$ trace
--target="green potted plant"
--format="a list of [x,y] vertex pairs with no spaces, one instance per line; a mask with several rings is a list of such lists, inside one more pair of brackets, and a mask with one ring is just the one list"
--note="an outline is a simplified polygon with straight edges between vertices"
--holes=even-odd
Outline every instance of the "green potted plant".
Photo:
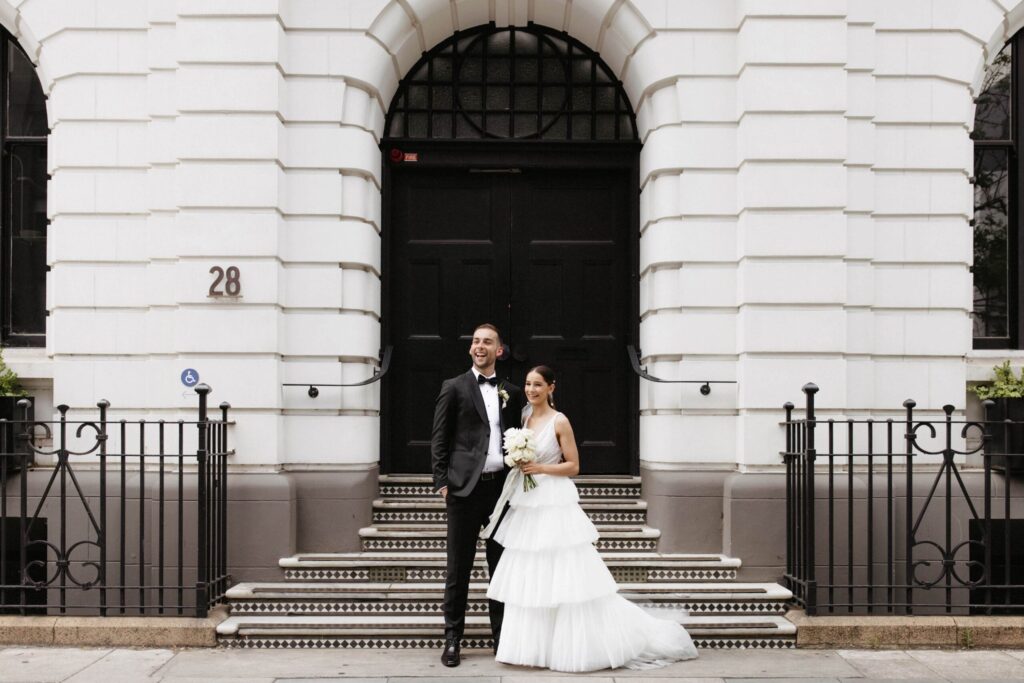
[[[26,419],[23,409],[17,405],[20,400],[27,397],[27,392],[22,388],[17,374],[5,364],[0,351],[0,419],[11,421],[20,421]],[[0,432],[0,454],[11,454],[25,451],[24,445],[17,440],[16,433],[24,430],[13,424]],[[31,465],[32,460],[30,454],[27,459],[13,458],[8,462],[8,471],[19,469],[21,464]],[[29,407],[28,420],[34,419],[34,403]]]
[[[1024,472],[1021,460],[1024,456],[1024,368],[1019,376],[1015,375],[1008,360],[1001,365],[994,366],[994,379],[991,383],[974,386],[970,389],[985,403],[985,416],[987,431],[989,436],[984,449],[989,456],[992,468],[1004,471]],[[1007,468],[1007,455],[1019,455],[1012,467]],[[1006,424],[1005,420],[1010,420],[1012,424]]]

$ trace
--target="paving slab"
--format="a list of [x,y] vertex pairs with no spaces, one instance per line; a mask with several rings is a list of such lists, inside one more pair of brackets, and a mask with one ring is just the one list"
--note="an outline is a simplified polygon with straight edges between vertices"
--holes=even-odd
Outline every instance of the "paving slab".
[[[534,675],[503,675],[500,683],[572,683],[578,680],[577,676],[569,675],[557,672],[546,672],[547,676],[539,670]],[[610,672],[599,672],[602,676],[592,676],[587,678],[588,683],[614,683],[614,678],[607,675]]]
[[908,652],[911,656],[938,673],[939,676],[954,680],[975,679],[1024,680],[1024,662],[999,651],[991,650],[959,651],[918,650]]
[[442,677],[416,676],[414,677],[389,677],[386,683],[501,683],[501,677]]
[[[842,679],[836,678],[728,678],[725,683],[761,683],[767,681],[774,683],[840,683]],[[860,681],[861,679],[853,679]]]
[[[673,677],[671,680],[675,683],[725,683],[725,679],[719,678],[699,678]],[[615,678],[616,683],[621,680],[627,683],[640,683],[646,679],[634,678],[625,678],[623,679]],[[547,683],[548,679],[543,679],[543,683]],[[660,679],[649,679],[657,682]],[[503,679],[503,683],[507,680],[508,679]]]
[[810,650],[703,650],[697,659],[678,663],[662,669],[631,672],[615,672],[616,678],[648,677],[653,678],[669,677],[752,678],[821,677],[826,678],[859,677],[861,673],[834,652]]
[[943,679],[940,674],[906,652],[897,650],[840,650],[836,652],[867,678],[894,679]]
[[139,650],[119,649],[111,651],[106,655],[65,680],[69,683],[89,683],[101,681],[105,683],[135,683],[142,679],[151,677],[175,655],[174,651],[166,649],[151,649]]
[[0,650],[0,682],[20,682],[45,683],[64,681],[112,652],[108,649],[47,648],[28,648],[13,647]]
[[785,681],[863,683],[873,680],[911,679],[919,681],[1024,680],[1024,652],[992,650],[840,650],[724,650],[702,651],[700,658],[654,670],[637,671],[617,670],[574,675],[497,663],[489,651],[468,652],[459,668],[449,669],[441,665],[434,651],[338,650],[266,650],[189,649],[177,651],[166,649],[11,647],[0,649],[0,682],[22,682],[119,683],[124,680],[151,683],[325,683],[332,681],[363,683],[561,683],[584,680],[590,683],[685,683],[748,683],[759,680],[781,683]]
[[[239,679],[235,678],[227,678],[203,676],[204,677],[165,677],[160,676],[152,678],[145,679],[145,683],[163,682],[174,683],[238,683]],[[248,678],[246,683],[276,683],[276,681],[282,679],[266,678]],[[318,678],[306,680],[321,682],[334,680],[347,682],[362,680],[345,678],[331,679]],[[384,679],[376,679],[379,681],[384,681]]]

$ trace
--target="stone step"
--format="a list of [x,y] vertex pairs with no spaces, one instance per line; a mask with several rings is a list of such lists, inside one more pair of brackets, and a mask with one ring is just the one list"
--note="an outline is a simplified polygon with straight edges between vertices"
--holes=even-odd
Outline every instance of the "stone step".
[[[327,582],[368,582],[372,581],[393,582],[436,582],[444,580],[447,561],[444,551],[419,552],[310,553],[279,559],[279,566],[285,571],[285,580]],[[602,558],[618,582],[698,582],[734,580],[741,563],[739,559],[717,554],[661,554],[653,552],[602,552]],[[482,552],[478,551],[471,578],[478,580],[487,580],[486,563]]]
[[[625,476],[610,476],[582,475],[573,478],[581,498],[607,498],[619,500],[639,498],[641,490],[641,477]],[[393,499],[402,498],[428,498],[438,496],[433,488],[432,478],[428,475],[381,475],[379,479],[380,497]]]
[[[378,533],[391,532],[413,533],[430,537],[447,537],[447,524],[443,522],[387,522],[374,525],[365,529],[375,529]],[[630,532],[637,535],[642,535],[647,530],[657,531],[660,537],[660,531],[654,530],[642,522],[636,523],[616,523],[594,522],[595,526],[600,534]]]
[[[442,615],[397,617],[393,615],[359,616],[305,616],[301,617],[241,615],[230,617],[216,627],[222,645],[232,647],[273,649],[278,648],[425,648],[438,649],[442,646],[443,620]],[[691,616],[679,620],[690,633],[699,648],[789,648],[795,645],[795,626],[780,616]],[[492,646],[487,616],[467,615],[463,646],[469,648],[486,648]]]
[[[444,501],[432,497],[428,498],[377,499],[373,504],[373,521],[375,525],[393,524],[446,523],[446,507]],[[642,500],[583,499],[580,505],[595,524],[644,524],[646,520],[647,503]]]
[[[396,525],[384,527],[367,527],[359,530],[363,551],[428,551],[445,550],[447,541],[447,529],[442,525],[411,525],[403,527]],[[626,529],[610,527],[599,529],[600,537],[595,545],[600,550],[611,552],[640,551],[656,551],[660,530],[644,526],[633,529]],[[478,547],[483,549],[484,541],[479,540]]]
[[[442,608],[444,584],[431,582],[391,583],[320,583],[278,582],[274,583],[247,583],[234,586],[226,592],[233,614],[299,615],[412,614],[438,614]],[[792,594],[780,585],[768,583],[665,583],[619,583],[619,593],[635,602],[688,611],[692,614],[782,615]],[[470,584],[467,614],[487,614],[486,583],[477,581]]]

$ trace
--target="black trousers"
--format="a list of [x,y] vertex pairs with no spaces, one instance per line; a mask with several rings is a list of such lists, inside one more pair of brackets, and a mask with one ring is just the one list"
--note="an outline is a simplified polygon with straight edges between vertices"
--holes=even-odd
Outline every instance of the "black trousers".
[[[464,497],[448,495],[446,499],[447,517],[447,567],[443,605],[446,638],[462,638],[465,627],[465,616],[469,586],[479,534],[488,521],[495,504],[500,496],[505,477],[499,476],[492,479],[479,481],[470,494]],[[495,637],[500,636],[504,607],[504,603],[489,600],[489,615],[492,632]],[[493,575],[503,550],[501,545],[488,538],[486,542],[486,557],[489,575]]]

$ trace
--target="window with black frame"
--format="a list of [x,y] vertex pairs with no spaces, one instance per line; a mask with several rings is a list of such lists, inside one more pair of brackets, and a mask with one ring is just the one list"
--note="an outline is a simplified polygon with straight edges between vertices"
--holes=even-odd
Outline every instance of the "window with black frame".
[[0,111],[0,145],[2,149],[2,163],[0,167],[2,219],[0,223],[0,293],[0,324],[3,346],[41,346],[45,345],[46,304],[45,289],[47,265],[46,257],[47,215],[47,144],[48,126],[45,97],[33,64],[7,32],[0,34],[0,69],[4,76],[0,85],[3,107]]
[[593,142],[632,141],[637,138],[635,118],[622,84],[595,52],[565,33],[532,23],[524,27],[500,27],[492,23],[460,31],[425,54],[402,81],[389,109],[386,131],[391,140],[537,140]]
[[976,101],[975,125],[972,135],[974,142],[974,244],[973,287],[973,332],[975,348],[1017,348],[1022,341],[1019,286],[1020,256],[1018,236],[1016,197],[1019,175],[1015,145],[1019,135],[1012,111],[1019,96],[1018,59],[1021,52],[1016,46],[1019,36],[1008,43],[986,71],[981,92]]

